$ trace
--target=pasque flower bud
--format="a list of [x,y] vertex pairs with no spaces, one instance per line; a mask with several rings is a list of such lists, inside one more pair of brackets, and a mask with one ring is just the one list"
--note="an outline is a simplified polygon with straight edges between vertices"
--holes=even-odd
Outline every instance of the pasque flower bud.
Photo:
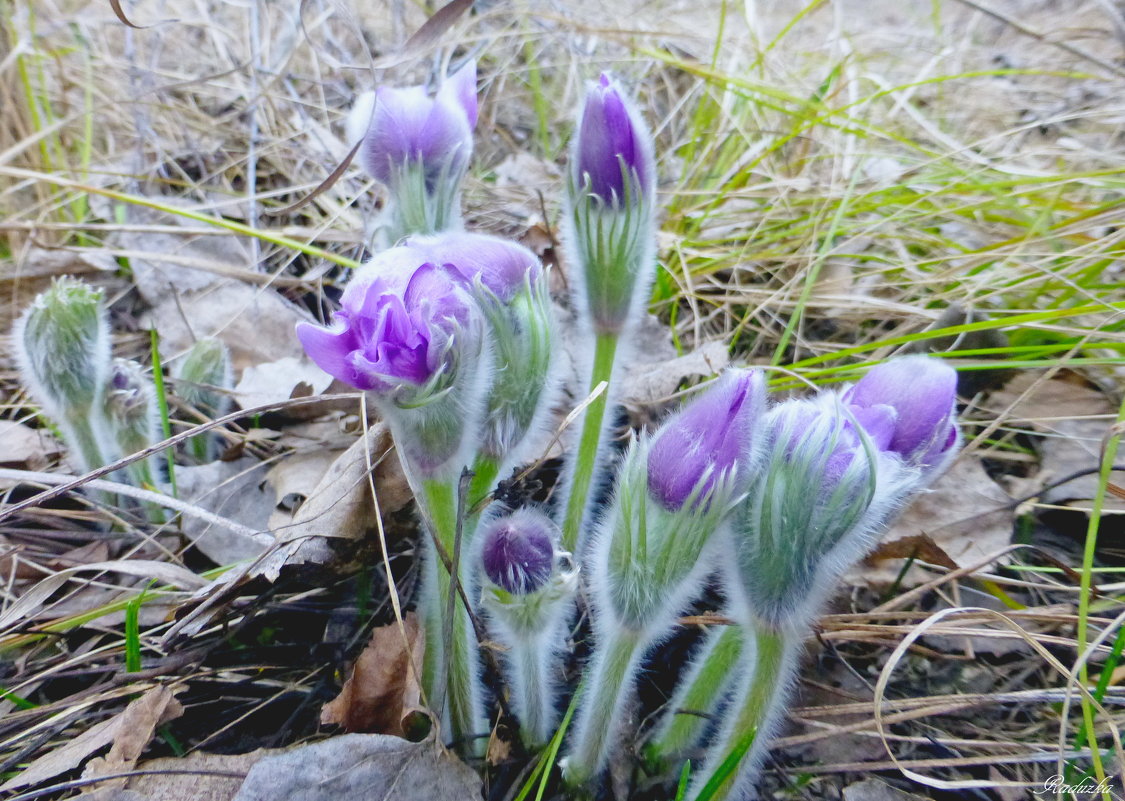
[[[911,491],[918,489],[939,462],[951,458],[958,437],[952,417],[954,383],[943,366],[924,359],[893,362],[872,371],[857,385],[841,393],[825,393],[813,400],[793,400],[777,406],[765,416],[765,454],[760,472],[733,516],[730,538],[734,558],[723,561],[731,615],[741,623],[751,646],[733,701],[688,798],[699,799],[705,786],[713,799],[744,796],[784,705],[802,641],[824,598],[834,589],[838,576],[868,550],[880,528]],[[729,771],[730,759],[738,758],[739,768]]]
[[156,440],[157,424],[157,413],[153,383],[145,375],[142,366],[135,361],[123,359],[114,359],[110,374],[106,399],[106,411],[112,432],[122,453],[130,454],[146,449]]
[[882,452],[857,423],[835,394],[827,393],[814,400],[791,400],[776,407],[765,416],[766,451],[760,472],[745,500],[738,507],[732,521],[735,556],[733,585],[744,599],[751,614],[774,628],[803,624],[833,585],[837,574],[869,546],[872,525],[881,521],[915,482],[917,473],[905,467],[898,455]]
[[587,692],[579,709],[572,750],[563,772],[574,785],[592,779],[605,765],[612,748],[612,726],[622,718],[644,652],[671,629],[680,610],[697,595],[712,565],[704,553],[756,470],[761,444],[756,430],[765,405],[765,382],[757,371],[731,370],[665,423],[650,437],[633,442],[619,469],[616,492],[593,546],[590,586],[595,637],[593,660],[587,676]]
[[90,408],[99,406],[104,394],[105,379],[109,368],[110,344],[101,291],[75,279],[64,277],[56,280],[48,290],[38,295],[17,324],[14,339],[24,380],[46,412],[53,417],[61,418],[76,414],[87,414]]
[[569,555],[558,550],[559,531],[547,515],[536,509],[522,508],[486,521],[479,532],[482,579],[482,606],[487,613],[493,637],[505,648],[505,673],[511,692],[512,707],[521,725],[521,733],[527,746],[538,747],[551,737],[557,718],[555,703],[557,676],[557,653],[577,582],[577,572]]
[[222,390],[229,390],[232,382],[229,352],[225,344],[217,338],[207,337],[196,341],[174,368],[173,375],[176,380],[176,393],[186,402],[200,411],[218,418],[227,413],[231,404],[230,395]]
[[[744,370],[730,370],[705,392],[663,424],[651,443],[648,456],[648,488],[666,510],[678,510],[694,496],[697,502],[708,497],[718,482],[736,470],[748,451],[752,435],[751,426],[756,420],[765,396],[764,378],[761,373]],[[741,478],[744,484],[748,472],[743,465]]]
[[75,279],[64,277],[55,281],[49,289],[37,296],[15,327],[13,340],[21,378],[42,410],[57,423],[80,466],[87,471],[111,462],[112,441],[106,429],[103,406],[110,358],[109,334],[101,292]]
[[510,515],[496,518],[485,525],[481,532],[481,562],[485,577],[494,585],[505,593],[512,595],[527,595],[541,590],[551,577],[555,567],[555,527],[546,515],[527,509],[522,509]]
[[391,243],[410,233],[430,233],[460,227],[459,194],[461,181],[468,167],[473,145],[472,130],[477,120],[476,65],[471,61],[446,80],[435,96],[430,97],[422,86],[399,89],[383,87],[376,92],[373,101],[368,97],[360,97],[348,122],[349,136],[362,139],[360,158],[368,172],[388,187],[391,197],[393,222],[390,233]]
[[957,379],[955,370],[942,360],[922,355],[914,355],[893,359],[875,366],[856,384],[843,392],[843,400],[850,406],[853,413],[881,449],[896,453],[908,463],[918,466],[927,474],[937,474],[958,450],[959,434],[955,421]]
[[580,308],[587,311],[597,333],[619,334],[644,306],[654,272],[655,225],[654,220],[655,167],[651,136],[638,111],[616,82],[603,73],[599,81],[587,91],[571,153],[571,172],[568,184],[567,240],[573,253],[572,262],[580,268],[574,272],[574,294]]

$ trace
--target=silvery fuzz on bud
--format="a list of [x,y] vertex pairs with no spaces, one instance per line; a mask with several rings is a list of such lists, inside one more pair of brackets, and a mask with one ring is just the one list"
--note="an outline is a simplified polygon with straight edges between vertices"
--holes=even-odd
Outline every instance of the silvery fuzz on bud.
[[736,578],[733,582],[753,617],[776,629],[805,623],[838,575],[871,545],[872,526],[882,521],[913,483],[918,473],[907,468],[896,454],[881,451],[834,393],[826,393],[813,400],[791,400],[776,407],[765,416],[766,449],[759,476],[733,517],[731,533],[734,541]]
[[564,630],[577,584],[577,571],[569,554],[558,550],[559,531],[548,516],[537,509],[523,508],[486,520],[479,533],[481,574],[481,605],[487,614],[492,635],[506,650],[504,660],[506,678],[511,691],[511,704],[520,724],[522,737],[527,747],[538,748],[549,740],[557,723],[556,695],[559,645],[565,638]]
[[634,104],[616,81],[605,74],[586,93],[570,157],[571,170],[568,182],[567,203],[568,244],[574,255],[571,261],[580,267],[573,276],[576,302],[589,316],[597,334],[618,334],[642,311],[655,271],[655,164],[651,134]]
[[423,85],[401,89],[383,87],[358,99],[348,121],[348,137],[353,142],[361,141],[358,157],[368,172],[389,188],[390,220],[387,240],[393,245],[406,235],[458,229],[462,226],[459,202],[461,182],[467,170],[473,147],[472,131],[478,116],[475,61],[471,61],[445,80],[434,96],[430,97]]
[[107,386],[106,401],[107,418],[121,452],[127,455],[146,449],[156,441],[157,427],[157,411],[153,383],[145,374],[143,367],[135,361],[123,359],[114,359]]
[[481,453],[501,466],[517,465],[526,453],[538,445],[534,435],[542,429],[557,388],[553,367],[557,345],[556,326],[549,296],[548,275],[533,252],[516,243],[484,234],[452,232],[432,237],[411,237],[406,243],[423,251],[431,262],[450,265],[463,277],[488,325],[492,345],[494,374],[486,405]]
[[615,495],[593,545],[591,591],[595,647],[564,773],[570,785],[591,781],[604,768],[613,748],[613,726],[623,719],[643,654],[674,627],[676,616],[700,591],[713,563],[704,552],[753,477],[760,447],[756,430],[765,405],[765,380],[759,371],[729,370],[648,438],[642,437],[630,447],[618,472]]
[[112,461],[107,451],[112,446],[104,426],[103,406],[110,359],[109,334],[101,291],[75,279],[64,277],[54,281],[49,289],[38,295],[16,324],[13,337],[21,378],[44,413],[58,424],[81,467],[88,471]]
[[210,336],[196,341],[174,368],[173,376],[176,380],[176,393],[187,403],[201,412],[215,418],[225,415],[230,408],[231,398],[228,392],[232,384],[229,350],[221,340]]
[[730,535],[735,559],[725,561],[730,612],[752,640],[738,690],[689,797],[698,798],[718,769],[745,747],[736,769],[707,793],[710,799],[725,799],[746,793],[785,703],[803,638],[825,598],[835,587],[840,574],[866,553],[902,502],[930,478],[936,466],[949,463],[959,438],[953,418],[955,380],[942,365],[926,359],[876,368],[856,387],[779,405],[766,415],[766,452],[759,475],[733,517]]

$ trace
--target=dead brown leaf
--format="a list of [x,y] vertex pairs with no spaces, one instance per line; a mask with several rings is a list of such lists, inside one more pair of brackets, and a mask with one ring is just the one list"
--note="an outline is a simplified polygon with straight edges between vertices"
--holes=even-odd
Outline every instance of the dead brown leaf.
[[[123,755],[136,747],[136,737],[127,729],[143,720],[170,720],[182,714],[182,708],[168,688],[159,686],[149,690],[131,703],[120,713],[114,717],[96,724],[61,746],[34,760],[21,772],[0,786],[0,793],[28,786],[34,786],[76,767],[93,754],[111,743],[116,747],[117,739],[122,738],[123,744],[118,754]],[[151,737],[151,729],[140,746],[141,750]]]
[[[94,778],[112,775],[132,770],[155,733],[156,727],[182,715],[184,709],[167,687],[160,686],[151,690],[129,704],[119,715],[120,721],[109,753],[103,758],[95,758],[88,763],[83,773],[83,778]],[[92,793],[91,801],[114,801],[118,796],[119,790],[125,786],[125,778],[107,780]]]
[[0,465],[34,471],[42,471],[48,466],[51,460],[63,451],[62,445],[44,429],[36,429],[12,421],[0,420],[0,443],[4,443],[0,451]]
[[338,696],[323,707],[321,724],[341,726],[348,733],[361,732],[390,734],[401,737],[406,735],[404,723],[408,716],[421,708],[418,678],[425,646],[425,636],[414,612],[409,612],[400,626],[397,622],[374,629],[370,640],[354,665]]

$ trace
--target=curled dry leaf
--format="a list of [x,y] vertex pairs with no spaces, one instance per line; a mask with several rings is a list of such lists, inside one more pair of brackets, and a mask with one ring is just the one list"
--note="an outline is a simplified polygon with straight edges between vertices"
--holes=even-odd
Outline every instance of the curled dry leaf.
[[338,725],[350,733],[361,732],[389,734],[404,737],[412,727],[408,721],[421,712],[420,689],[418,681],[425,645],[425,636],[418,623],[416,615],[412,611],[404,617],[401,625],[396,622],[375,629],[368,643],[354,665],[338,696],[322,708],[321,724]]

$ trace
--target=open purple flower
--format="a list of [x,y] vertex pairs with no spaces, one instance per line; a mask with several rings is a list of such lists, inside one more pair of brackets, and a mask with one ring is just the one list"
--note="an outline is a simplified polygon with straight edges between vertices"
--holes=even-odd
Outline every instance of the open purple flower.
[[874,367],[856,384],[844,392],[843,399],[880,449],[898,454],[907,462],[929,470],[944,462],[945,457],[956,450],[958,435],[955,416],[957,379],[955,370],[941,360],[921,355],[893,359]]
[[309,357],[331,375],[356,388],[369,391],[395,433],[395,439],[408,469],[429,477],[444,467],[458,474],[470,451],[478,447],[479,430],[490,378],[486,360],[488,350],[482,317],[470,294],[470,286],[455,262],[435,263],[425,247],[406,245],[382,252],[365,265],[346,287],[330,328],[300,322],[296,332]]
[[334,315],[334,326],[327,328],[299,322],[296,333],[310,358],[331,375],[358,389],[387,392],[401,385],[423,386],[447,364],[452,335],[465,325],[471,313],[471,301],[460,273],[450,266],[429,261],[424,249],[405,246],[386,251],[367,263],[346,288],[341,299],[342,308]]
[[745,472],[749,466],[742,463],[749,449],[749,442],[764,405],[765,383],[761,372],[748,370],[728,370],[718,381],[667,421],[655,434],[648,455],[648,486],[655,498],[668,510],[675,511],[694,497],[696,503],[706,501],[717,481],[738,469]]
[[640,202],[642,195],[651,194],[654,174],[652,147],[647,131],[636,110],[615,82],[604,72],[597,83],[588,90],[578,129],[578,137],[573,179],[579,190],[588,182],[587,190],[607,204],[620,205],[628,198],[634,203]]
[[484,573],[490,582],[506,592],[517,595],[526,595],[537,591],[545,586],[553,575],[555,564],[554,525],[543,513],[529,509],[521,509],[511,514],[496,518],[486,524],[481,533],[481,560]]
[[478,116],[476,89],[476,66],[473,60],[447,79],[434,97],[429,96],[422,85],[403,89],[387,87],[379,88],[360,152],[363,164],[371,175],[390,187],[396,182],[396,171],[406,164],[413,162],[424,165],[428,180],[433,181],[442,170],[460,174],[466,167],[472,151],[472,131]]

